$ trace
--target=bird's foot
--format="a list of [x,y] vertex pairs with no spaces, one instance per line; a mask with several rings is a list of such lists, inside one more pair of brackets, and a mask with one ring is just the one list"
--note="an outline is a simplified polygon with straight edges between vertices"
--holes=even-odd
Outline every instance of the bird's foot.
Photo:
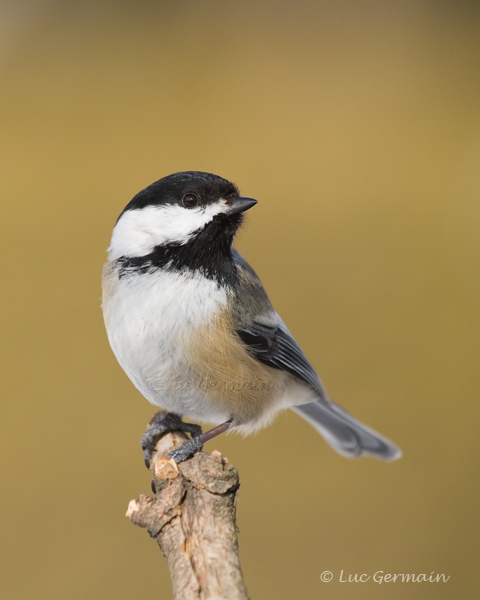
[[192,436],[192,439],[186,441],[178,448],[172,451],[168,454],[168,458],[173,459],[177,464],[186,460],[194,456],[194,454],[200,451],[205,443],[231,428],[233,425],[233,419],[231,419],[223,423],[204,433],[200,433],[199,435]]
[[168,458],[173,459],[177,464],[182,462],[194,456],[198,452],[202,450],[203,444],[201,436],[193,437],[191,439],[186,441],[178,448],[172,451],[168,454]]
[[[176,431],[180,431],[188,433],[192,436],[192,440],[187,440],[179,449],[174,451],[169,454],[169,458],[173,458],[177,462],[181,462],[185,460],[201,449],[202,445],[201,442],[198,448],[193,450],[190,454],[178,460],[171,455],[182,450],[185,445],[195,441],[195,439],[203,433],[200,425],[183,422],[180,416],[174,413],[170,413],[163,411],[158,411],[150,421],[150,426],[142,436],[141,443],[145,465],[150,469],[150,463],[155,450],[156,445],[160,438],[169,433]],[[180,455],[185,455],[185,452]],[[197,448],[198,444],[194,446]]]

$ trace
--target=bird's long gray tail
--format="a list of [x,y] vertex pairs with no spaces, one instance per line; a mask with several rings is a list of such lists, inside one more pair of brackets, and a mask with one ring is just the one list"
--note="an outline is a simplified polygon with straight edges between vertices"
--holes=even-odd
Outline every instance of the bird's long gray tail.
[[307,404],[290,407],[311,424],[337,452],[349,458],[354,458],[364,455],[387,461],[391,461],[401,457],[401,451],[389,441],[359,422],[337,405],[330,401],[319,400]]

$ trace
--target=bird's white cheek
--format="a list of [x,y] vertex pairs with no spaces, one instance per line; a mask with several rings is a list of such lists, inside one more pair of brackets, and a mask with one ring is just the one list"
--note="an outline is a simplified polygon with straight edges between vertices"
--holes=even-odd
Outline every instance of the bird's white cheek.
[[125,221],[119,221],[113,232],[111,243],[109,249],[109,258],[114,260],[123,256],[131,257],[149,254],[155,246],[156,232],[152,227],[135,223],[130,223],[131,219],[125,219]]
[[185,243],[197,231],[209,223],[216,215],[225,210],[226,203],[223,199],[213,204],[193,209],[186,209],[178,205],[166,205],[148,206],[141,209],[126,211],[120,218],[113,231],[111,243],[108,250],[110,261],[123,257],[138,257],[147,255],[153,251],[156,246],[171,243]]

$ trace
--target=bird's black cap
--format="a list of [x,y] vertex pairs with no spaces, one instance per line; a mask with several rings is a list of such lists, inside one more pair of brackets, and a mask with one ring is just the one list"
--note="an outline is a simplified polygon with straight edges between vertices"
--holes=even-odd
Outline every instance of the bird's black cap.
[[216,201],[220,198],[233,199],[239,196],[238,188],[231,182],[219,176],[210,173],[195,171],[186,171],[169,175],[153,183],[138,193],[127,205],[122,213],[130,210],[141,209],[149,205],[177,204],[181,203],[183,197],[187,194],[195,194],[203,205]]

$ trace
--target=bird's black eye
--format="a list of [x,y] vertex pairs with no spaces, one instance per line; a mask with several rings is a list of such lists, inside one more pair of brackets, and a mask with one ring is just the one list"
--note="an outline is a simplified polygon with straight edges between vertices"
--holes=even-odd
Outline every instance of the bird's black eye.
[[184,207],[187,208],[193,208],[197,205],[199,201],[198,197],[194,194],[187,194],[183,197],[182,202]]

